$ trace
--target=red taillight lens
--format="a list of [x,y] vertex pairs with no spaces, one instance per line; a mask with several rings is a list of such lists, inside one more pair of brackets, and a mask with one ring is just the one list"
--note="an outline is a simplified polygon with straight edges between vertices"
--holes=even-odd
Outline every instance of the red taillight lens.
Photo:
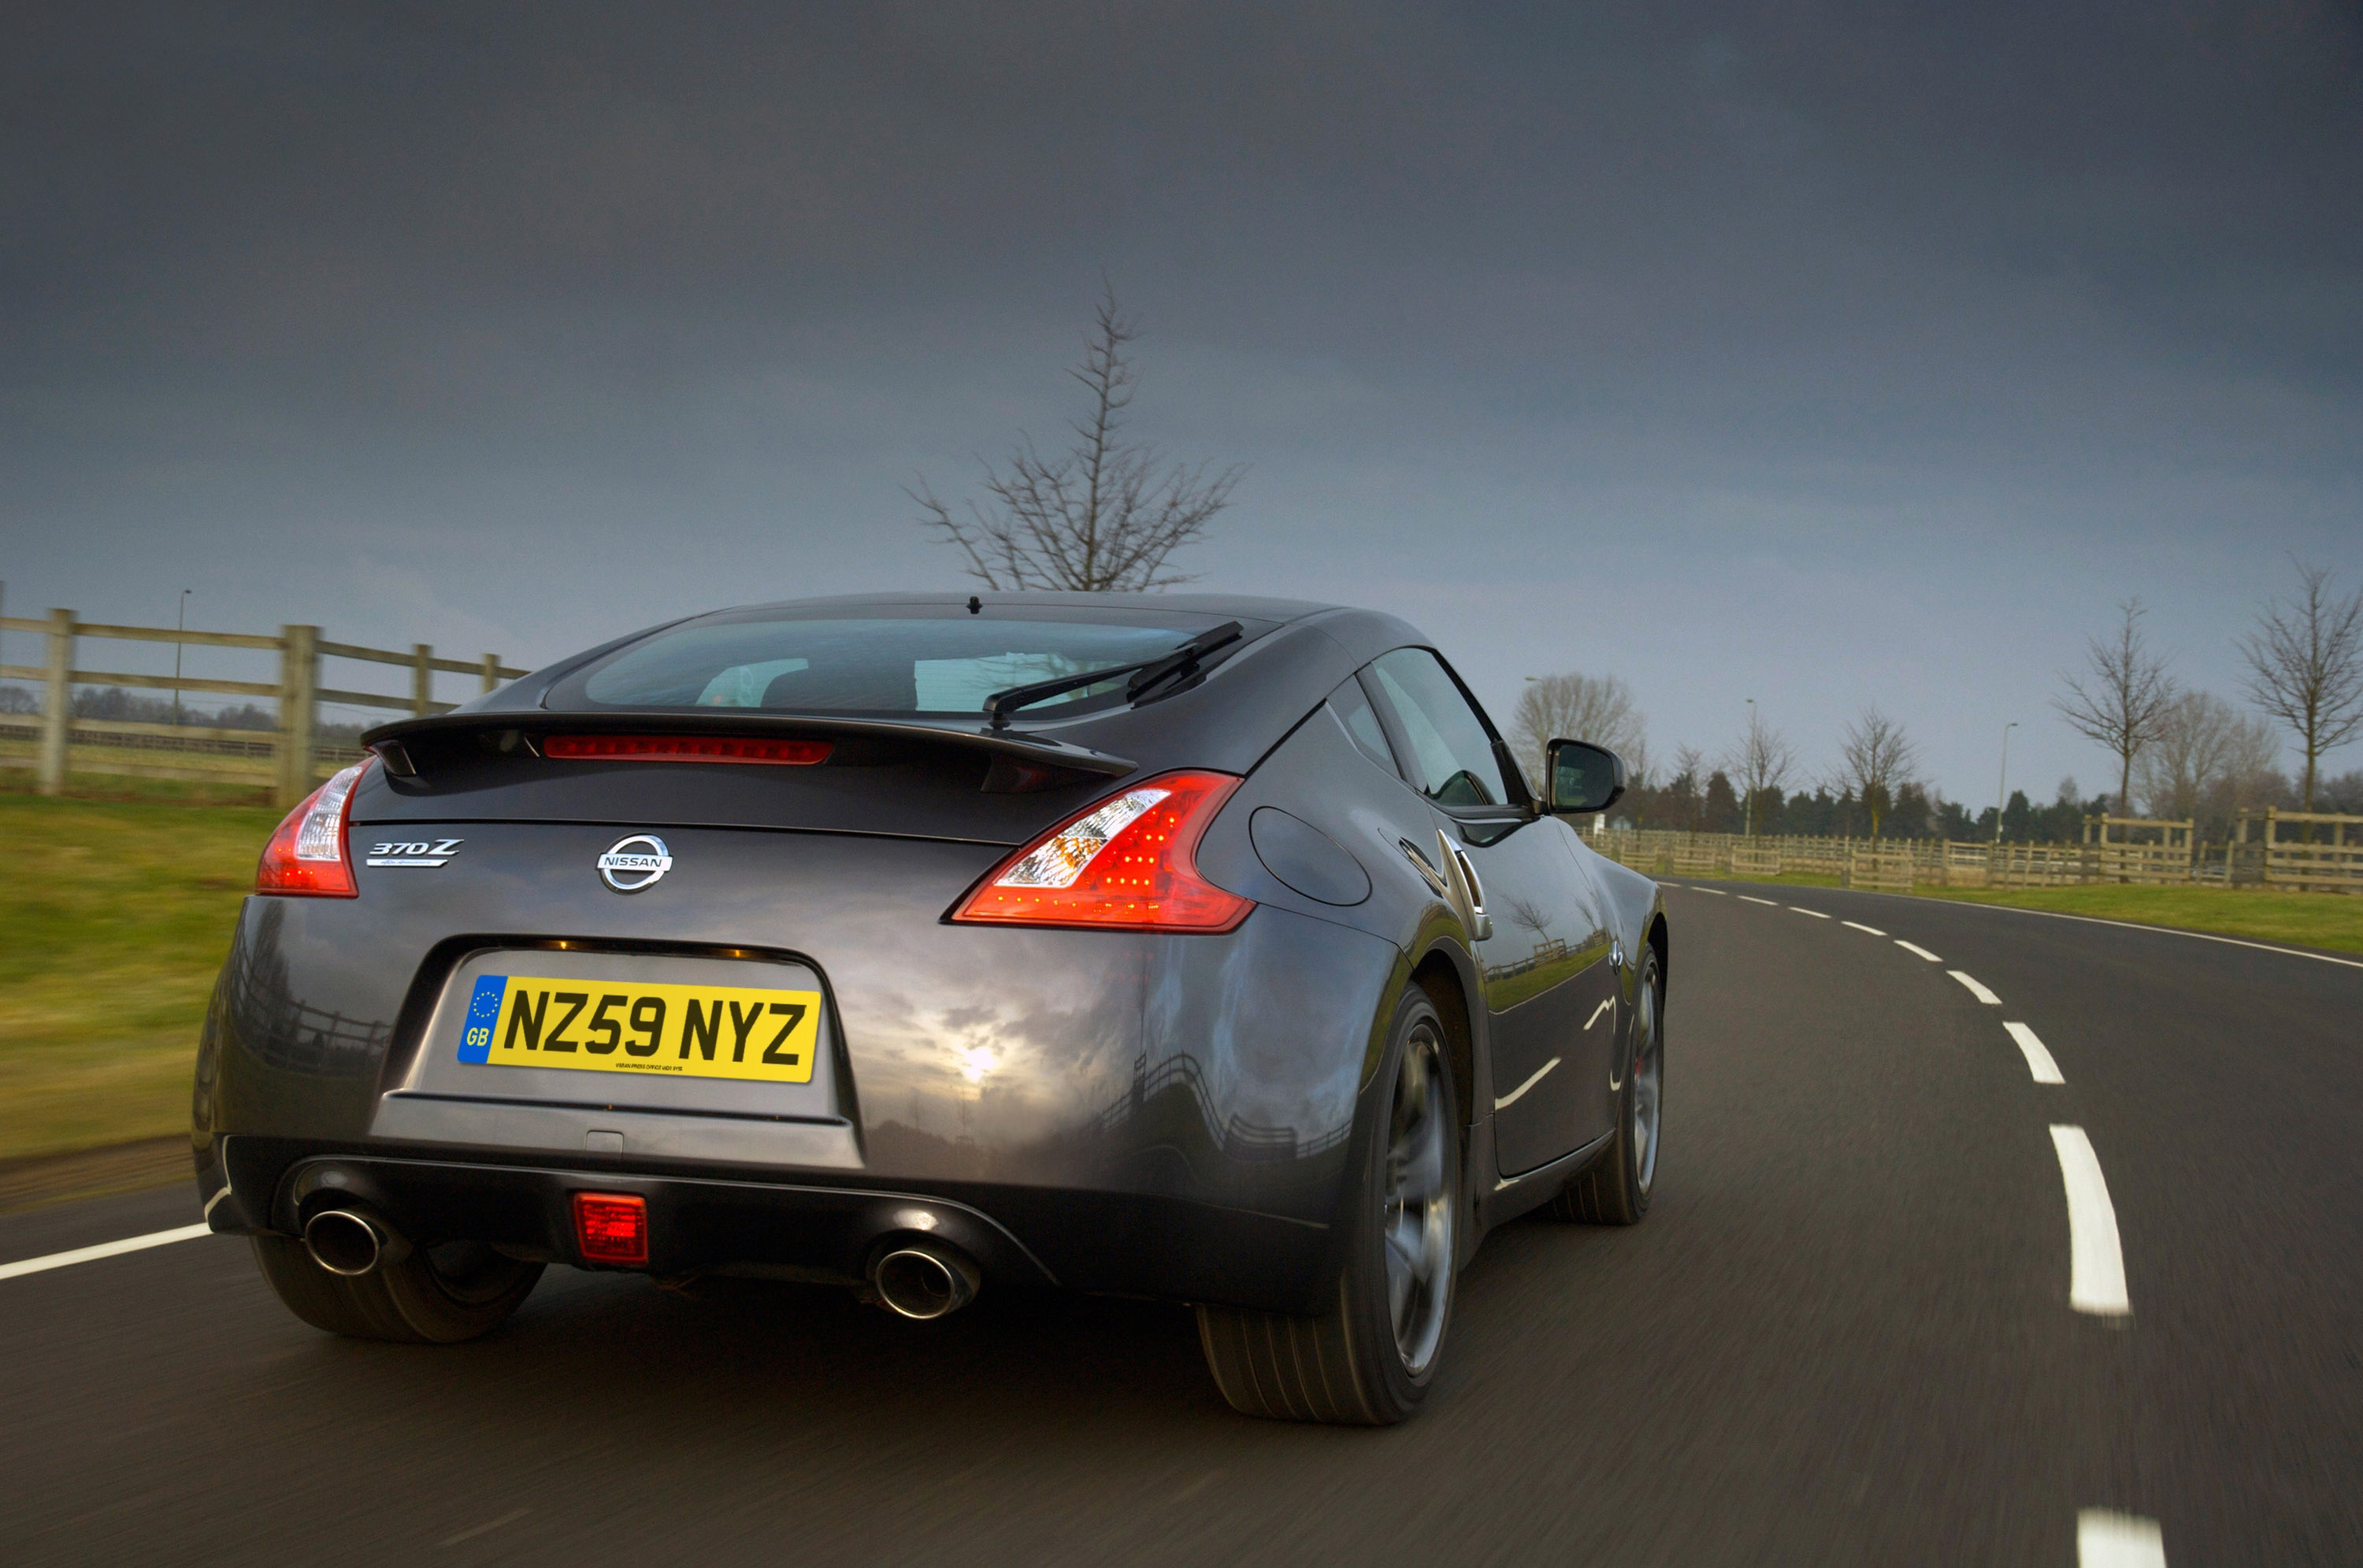
[[587,1261],[624,1264],[645,1264],[649,1255],[649,1232],[646,1200],[638,1195],[577,1192],[572,1195],[572,1209],[579,1249]]
[[773,739],[729,735],[595,734],[588,735],[550,735],[538,743],[544,756],[561,759],[627,759],[638,761],[728,763],[811,766],[826,761],[834,748],[831,742],[798,739]]
[[954,910],[949,919],[960,922],[1033,924],[1137,931],[1226,932],[1236,928],[1255,905],[1203,879],[1194,864],[1194,847],[1239,780],[1226,774],[1189,770],[1164,775],[1132,787],[1074,815],[1004,862]]
[[286,816],[266,845],[258,867],[257,893],[351,898],[358,892],[347,841],[351,798],[359,780],[373,758],[340,770]]

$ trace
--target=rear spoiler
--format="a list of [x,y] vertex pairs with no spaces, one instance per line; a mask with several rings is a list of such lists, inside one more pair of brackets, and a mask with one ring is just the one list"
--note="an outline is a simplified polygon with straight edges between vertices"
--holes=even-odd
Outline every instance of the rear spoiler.
[[[557,733],[590,734],[626,733],[904,740],[972,749],[1007,759],[1020,776],[1043,768],[1115,778],[1137,770],[1135,761],[1037,734],[953,723],[727,710],[687,713],[676,709],[638,711],[607,709],[592,714],[546,712],[458,712],[392,722],[363,732],[361,740],[395,778],[417,777],[409,743],[475,735],[496,737],[497,749],[510,751],[524,744],[538,755],[538,737]],[[1036,788],[1032,780],[1011,779],[987,789]]]

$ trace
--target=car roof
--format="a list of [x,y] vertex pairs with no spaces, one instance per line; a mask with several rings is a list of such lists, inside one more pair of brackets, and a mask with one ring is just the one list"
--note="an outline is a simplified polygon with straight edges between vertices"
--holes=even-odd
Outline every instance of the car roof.
[[1283,624],[1342,607],[1316,602],[1237,594],[1115,591],[979,591],[880,592],[792,599],[736,607],[743,610],[909,605],[965,606],[971,597],[987,606],[1082,608],[1103,605],[1134,612],[1226,616]]

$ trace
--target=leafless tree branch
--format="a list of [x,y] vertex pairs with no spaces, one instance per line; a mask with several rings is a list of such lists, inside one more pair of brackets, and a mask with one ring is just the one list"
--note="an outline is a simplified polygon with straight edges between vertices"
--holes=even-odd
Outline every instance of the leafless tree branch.
[[1167,567],[1172,553],[1203,536],[1211,521],[1228,505],[1244,468],[1165,462],[1156,448],[1123,439],[1124,419],[1140,377],[1126,348],[1137,337],[1137,323],[1122,313],[1112,287],[1102,295],[1082,359],[1068,372],[1088,393],[1088,412],[1070,425],[1073,442],[1063,453],[1046,458],[1024,434],[1004,469],[979,460],[985,500],[969,499],[958,513],[937,497],[924,478],[904,491],[919,509],[919,521],[965,554],[969,575],[993,590],[1148,591],[1193,580]]
[[1751,706],[1748,726],[1724,760],[1739,787],[1747,821],[1752,827],[1754,804],[1768,792],[1785,789],[1798,764],[1797,751],[1785,735],[1765,723],[1759,711]]
[[2121,602],[2121,627],[2113,642],[2095,636],[2088,641],[2088,675],[2082,678],[2062,671],[2058,678],[2066,690],[2051,704],[2077,732],[2109,749],[2120,760],[2120,785],[2113,808],[2120,816],[2132,813],[2129,800],[2135,759],[2156,737],[2179,689],[2167,671],[2164,658],[2149,650],[2138,624],[2146,611],[2138,598]]
[[2301,794],[2303,811],[2313,811],[2320,757],[2352,739],[2363,726],[2363,590],[2341,602],[2330,591],[2331,569],[2294,561],[2303,589],[2296,605],[2274,601],[2258,613],[2257,629],[2237,642],[2250,675],[2246,688],[2254,703],[2292,731],[2305,761]]
[[1901,723],[1885,716],[1875,707],[1868,707],[1842,731],[1840,789],[1852,791],[1870,816],[1871,838],[1878,838],[1880,822],[1892,806],[1896,790],[1905,781],[1916,759],[1916,748]]

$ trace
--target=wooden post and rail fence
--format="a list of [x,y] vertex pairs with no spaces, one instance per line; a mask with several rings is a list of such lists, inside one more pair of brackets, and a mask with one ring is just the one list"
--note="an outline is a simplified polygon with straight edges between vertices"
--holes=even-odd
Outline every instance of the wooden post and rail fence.
[[[0,632],[45,636],[45,661],[38,666],[0,664],[0,679],[38,683],[41,690],[39,715],[0,715],[0,767],[32,767],[41,793],[61,794],[72,771],[268,786],[283,806],[293,806],[328,773],[361,756],[355,748],[324,744],[318,733],[321,704],[340,704],[427,716],[458,706],[433,697],[437,673],[474,676],[486,694],[527,671],[507,667],[490,652],[472,661],[438,657],[431,645],[417,644],[407,653],[329,641],[313,625],[285,625],[274,635],[143,627],[82,622],[69,609],[52,609],[46,619],[0,617]],[[75,718],[71,710],[76,687],[134,688],[270,700],[275,703],[279,725],[273,730]],[[85,639],[155,643],[276,653],[279,669],[276,682],[154,675],[77,668],[79,644]],[[321,678],[324,658],[407,668],[412,675],[407,697],[324,686]]]
[[1604,855],[1647,874],[1757,877],[1803,873],[1833,877],[1841,886],[1893,892],[1919,887],[2033,888],[2111,883],[2234,887],[2363,894],[2363,816],[2294,812],[2269,808],[2242,814],[2235,841],[2217,847],[2196,844],[2192,823],[2106,817],[2087,818],[2084,843],[2043,845],[1728,834],[1662,830],[1610,829],[1589,839]]
[[[473,661],[440,657],[425,643],[405,653],[329,641],[313,625],[285,625],[276,636],[83,623],[70,610],[53,609],[45,619],[0,617],[0,632],[43,636],[47,657],[39,666],[0,664],[0,679],[38,683],[42,692],[39,715],[0,714],[0,767],[33,767],[42,794],[61,793],[72,771],[264,786],[290,807],[336,768],[360,757],[358,749],[322,742],[317,712],[324,702],[427,716],[457,706],[434,698],[436,674],[474,676],[485,694],[525,673],[487,652]],[[2114,882],[2237,886],[2363,893],[2363,816],[2266,810],[2242,814],[2235,841],[2224,846],[2199,845],[2191,822],[2088,817],[2081,845],[2044,845],[1824,838],[1610,829],[1591,837],[1602,853],[1647,873],[1775,877],[1790,871],[1831,875],[1848,887],[1901,891],[1918,886],[2020,888]],[[71,710],[76,687],[136,688],[269,700],[276,703],[276,730],[75,718]],[[153,675],[76,668],[79,646],[85,638],[262,651],[277,655],[276,682]],[[407,697],[325,686],[322,661],[332,658],[406,668],[412,675]]]

